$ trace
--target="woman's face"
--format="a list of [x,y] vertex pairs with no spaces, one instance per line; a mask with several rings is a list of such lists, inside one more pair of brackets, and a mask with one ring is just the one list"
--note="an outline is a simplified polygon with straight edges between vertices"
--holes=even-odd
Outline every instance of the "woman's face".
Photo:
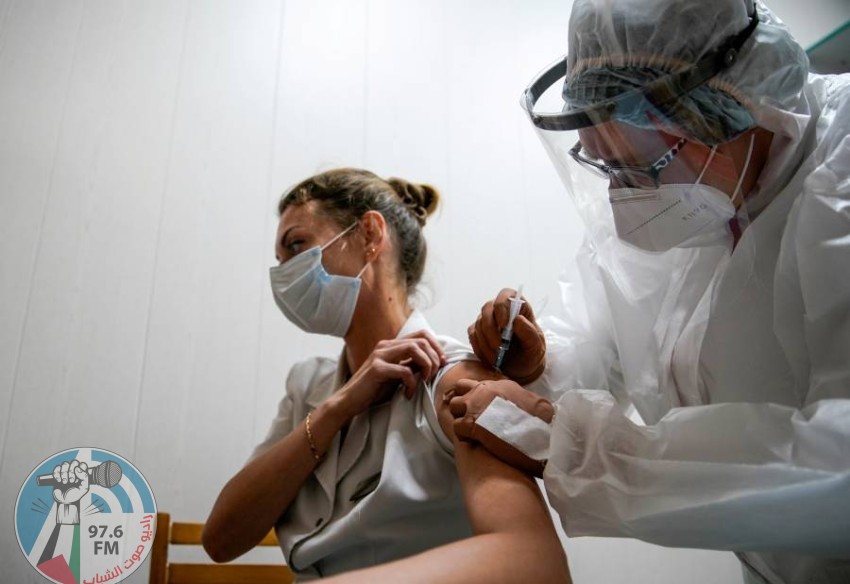
[[[344,230],[328,217],[319,211],[316,201],[310,201],[300,205],[290,205],[280,217],[275,244],[275,253],[278,263],[284,263],[299,254],[313,247],[325,245]],[[326,270],[331,274],[350,276],[356,275],[363,267],[365,254],[359,238],[354,237],[358,230],[354,228],[323,250],[322,262]]]

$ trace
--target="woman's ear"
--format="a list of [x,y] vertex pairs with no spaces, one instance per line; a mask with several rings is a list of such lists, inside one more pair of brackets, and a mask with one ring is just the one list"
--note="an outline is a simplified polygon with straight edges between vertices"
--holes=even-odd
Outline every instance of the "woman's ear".
[[385,247],[388,237],[386,221],[381,213],[374,210],[365,212],[361,219],[361,229],[366,251],[367,260],[371,261],[375,259]]

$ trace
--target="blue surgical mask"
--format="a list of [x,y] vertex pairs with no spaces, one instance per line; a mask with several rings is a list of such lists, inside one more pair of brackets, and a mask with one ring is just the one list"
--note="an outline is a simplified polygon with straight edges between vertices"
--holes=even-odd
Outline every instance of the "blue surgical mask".
[[331,245],[357,225],[354,223],[322,246],[313,247],[299,254],[280,265],[270,268],[270,277],[274,298],[282,313],[293,323],[305,332],[344,337],[350,326],[360,289],[361,281],[360,277],[368,264],[354,277],[328,274],[322,263],[322,251]]

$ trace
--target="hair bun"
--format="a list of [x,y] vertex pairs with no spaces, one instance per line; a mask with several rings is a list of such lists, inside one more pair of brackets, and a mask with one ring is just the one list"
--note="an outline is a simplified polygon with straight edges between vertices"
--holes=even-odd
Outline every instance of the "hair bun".
[[390,177],[387,181],[396,193],[404,205],[416,218],[420,225],[424,226],[427,218],[435,211],[440,197],[439,192],[432,186],[425,184],[414,184],[400,178]]

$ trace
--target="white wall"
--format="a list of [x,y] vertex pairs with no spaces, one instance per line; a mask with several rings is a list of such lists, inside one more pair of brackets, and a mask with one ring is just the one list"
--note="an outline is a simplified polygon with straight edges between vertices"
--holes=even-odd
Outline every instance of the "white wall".
[[[277,0],[226,1],[0,0],[0,479],[0,573],[4,582],[42,582],[20,554],[11,525],[15,498],[23,480],[37,463],[54,452],[85,444],[114,451],[132,460],[152,485],[160,508],[183,520],[204,520],[221,485],[238,469],[271,421],[286,372],[295,361],[317,353],[336,355],[339,342],[303,334],[282,318],[270,298],[267,269],[273,262],[274,207],[281,190],[315,171],[344,163],[434,184],[443,191],[445,206],[426,228],[432,249],[425,281],[433,293],[425,306],[435,329],[463,338],[481,303],[503,287],[523,284],[531,300],[557,305],[556,274],[569,260],[581,235],[561,186],[516,102],[532,75],[564,51],[570,1],[499,1]],[[740,571],[731,553],[660,549],[640,542],[586,538],[566,542],[576,582],[740,582]],[[129,581],[145,582],[147,567]]]
[[850,3],[846,0],[811,0],[804,2],[797,0],[766,0],[769,6],[788,26],[801,46],[808,49],[850,21]]

